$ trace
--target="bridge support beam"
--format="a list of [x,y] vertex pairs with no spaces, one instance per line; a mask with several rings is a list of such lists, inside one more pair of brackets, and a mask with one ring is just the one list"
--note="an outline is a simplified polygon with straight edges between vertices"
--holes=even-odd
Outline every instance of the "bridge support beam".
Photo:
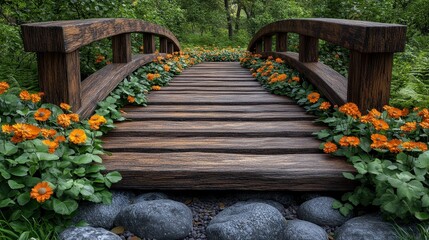
[[318,39],[316,38],[303,35],[299,35],[299,60],[302,62],[318,62],[318,46],[319,48]]
[[271,52],[272,50],[272,36],[267,36],[265,37],[264,38],[264,51],[267,52]]
[[285,52],[287,51],[288,41],[288,37],[287,33],[277,33],[276,36],[276,52]]
[[118,35],[112,37],[112,45],[113,59],[113,63],[126,63],[130,62],[132,58],[131,43],[131,36],[130,32],[125,34]]
[[159,39],[160,44],[159,51],[161,53],[168,53],[168,43],[167,38],[161,37]]
[[153,34],[145,33],[143,35],[143,50],[144,54],[148,54],[153,53],[156,51],[155,40],[155,36]]
[[390,95],[390,84],[392,75],[393,57],[393,53],[362,53],[355,51],[351,51],[351,56],[348,77],[348,88],[347,101],[356,103],[364,115],[368,109],[374,108],[381,110],[384,105],[388,104]]
[[42,92],[46,93],[44,100],[51,103],[58,104],[63,102],[71,105],[74,112],[81,107],[81,99],[80,95],[81,91],[80,61],[79,56],[79,51],[78,50],[68,53],[46,52],[37,52],[38,74],[39,85]]

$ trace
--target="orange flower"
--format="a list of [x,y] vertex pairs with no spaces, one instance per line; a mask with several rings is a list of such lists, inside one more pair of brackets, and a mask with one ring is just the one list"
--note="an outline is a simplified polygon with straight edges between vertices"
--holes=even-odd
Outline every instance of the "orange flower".
[[277,63],[283,63],[283,60],[280,58],[276,58],[275,61]]
[[384,120],[380,119],[374,119],[372,122],[373,125],[377,131],[383,130],[387,130],[389,129],[389,125]]
[[44,140],[42,141],[47,147],[48,145],[48,149],[49,153],[54,153],[58,146],[59,146],[58,143],[58,142],[48,140]]
[[297,82],[301,81],[299,80],[301,79],[297,76],[293,76],[291,80]]
[[154,74],[152,73],[148,73],[146,76],[148,80],[148,81],[152,81],[154,78]]
[[377,118],[381,116],[381,113],[376,109],[372,109],[369,113],[369,115],[375,118]]
[[61,103],[60,106],[63,110],[69,111],[71,108],[71,106],[69,104],[65,103]]
[[72,143],[76,144],[80,144],[85,142],[87,138],[86,134],[85,134],[84,130],[80,129],[75,129],[73,130],[72,130],[69,136],[69,139]]
[[371,140],[374,142],[371,144],[371,148],[382,148],[386,146],[387,142],[387,137],[385,135],[379,134],[372,134],[371,136]]
[[426,119],[419,124],[422,128],[427,129],[429,129],[429,118]]
[[16,144],[21,142],[25,140],[22,136],[16,135],[14,135],[11,139],[10,141]]
[[61,114],[59,115],[58,115],[57,119],[57,123],[61,126],[65,128],[69,127],[71,123],[71,120],[69,115],[67,114]]
[[75,113],[72,113],[68,114],[68,115],[71,121],[75,122],[79,122],[79,115]]
[[31,95],[28,91],[24,90],[22,91],[21,91],[19,95],[22,101],[23,100],[27,101],[31,100]]
[[401,148],[400,150],[399,145],[401,145],[402,141],[398,139],[393,139],[389,141],[386,145],[390,152],[394,153],[398,153],[401,152]]
[[135,98],[132,96],[128,96],[127,99],[129,103],[134,103],[135,102]]
[[416,142],[410,141],[408,142],[403,142],[401,146],[402,146],[403,149],[408,150],[414,150],[427,151],[427,149],[428,149],[426,144],[422,142]]
[[429,110],[426,108],[422,110],[418,113],[418,115],[423,117],[424,119],[428,119],[429,117]]
[[10,86],[9,85],[7,82],[3,81],[1,82],[0,83],[0,94],[2,94],[8,90]]
[[102,55],[97,55],[97,57],[95,61],[95,63],[100,63],[104,61],[105,59],[106,58]]
[[41,129],[36,126],[29,124],[21,123],[17,123],[12,126],[13,128],[14,136],[16,136],[15,140],[16,139],[27,140],[31,140],[36,138],[39,134],[41,130]]
[[35,94],[31,94],[31,100],[33,103],[37,103],[40,102],[41,98],[42,97],[38,94],[34,93]]
[[34,186],[31,191],[30,196],[32,198],[37,200],[37,202],[42,203],[49,199],[53,193],[53,191],[51,187],[49,186],[48,182],[43,181]]
[[336,151],[337,151],[337,145],[331,142],[326,142],[324,145],[323,151],[326,153],[332,153]]
[[403,108],[402,111],[402,116],[404,116],[404,117],[408,115],[409,113],[409,109],[407,108]]
[[66,138],[64,136],[60,135],[61,136],[58,136],[53,140],[58,143],[66,141]]
[[44,121],[48,120],[51,115],[51,111],[45,108],[40,108],[35,112],[34,116],[35,120],[40,121]]
[[55,129],[41,129],[41,135],[45,138],[47,138],[55,136],[57,132]]
[[340,140],[339,142],[340,146],[348,147],[349,146],[358,146],[360,142],[359,138],[352,136],[343,136]]
[[322,102],[319,108],[319,109],[324,110],[328,110],[331,106],[332,105],[328,102]]
[[419,150],[423,151],[427,151],[428,149],[428,147],[426,143],[420,142],[416,142],[416,146]]
[[374,117],[369,114],[368,115],[364,115],[360,117],[360,122],[364,123],[368,123],[373,121],[374,119]]
[[319,99],[320,98],[320,94],[316,92],[314,92],[310,93],[307,97],[308,101],[311,103],[316,103]]
[[153,85],[155,86],[152,86],[152,90],[158,91],[161,90],[161,87],[157,85]]
[[356,104],[350,102],[345,104],[339,108],[339,111],[356,119],[356,118],[361,116],[361,113],[358,108]]
[[170,66],[166,64],[163,66],[163,67],[166,72],[169,72],[170,70]]
[[401,117],[403,113],[402,110],[397,108],[386,105],[382,108],[387,111],[389,116],[396,119]]
[[399,128],[401,129],[401,130],[405,132],[411,132],[415,130],[416,130],[416,122],[407,122]]
[[2,132],[8,134],[12,133],[13,129],[13,128],[12,126],[8,124],[4,124],[3,126],[2,124]]
[[106,123],[107,122],[105,118],[103,116],[96,114],[94,114],[88,121],[89,125],[90,123],[90,128],[93,130],[98,130],[100,126],[101,125]]

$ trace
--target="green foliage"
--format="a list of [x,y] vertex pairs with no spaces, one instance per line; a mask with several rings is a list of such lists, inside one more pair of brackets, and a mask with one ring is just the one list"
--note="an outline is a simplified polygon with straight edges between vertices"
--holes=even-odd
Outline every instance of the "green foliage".
[[[0,238],[4,240],[30,240],[34,239],[41,240],[56,240],[60,237],[56,234],[61,230],[56,228],[47,220],[42,218],[38,219],[32,218],[31,220],[26,218],[22,221],[20,226],[16,226],[16,225],[2,218],[0,220]],[[21,229],[17,232],[16,230],[17,228]]]
[[423,222],[425,223],[418,224],[416,228],[412,227],[405,227],[395,224],[395,228],[396,234],[399,240],[413,240],[417,239],[422,240],[428,240],[429,238],[429,229],[428,222]]

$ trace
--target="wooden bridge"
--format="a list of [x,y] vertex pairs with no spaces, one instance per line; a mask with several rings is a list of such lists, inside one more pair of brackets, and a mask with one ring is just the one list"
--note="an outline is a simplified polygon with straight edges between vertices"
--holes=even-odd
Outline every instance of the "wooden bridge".
[[[186,70],[161,91],[149,94],[149,106],[145,108],[130,106],[123,109],[130,121],[118,123],[117,128],[104,138],[104,147],[113,154],[102,158],[107,169],[121,172],[123,179],[116,187],[147,189],[174,189],[223,190],[230,189],[263,190],[322,190],[331,191],[352,189],[354,185],[342,178],[342,172],[355,171],[344,159],[331,157],[317,149],[320,143],[311,134],[325,127],[313,123],[314,118],[286,97],[272,95],[266,92],[239,63],[203,63]],[[342,104],[347,101],[353,101],[363,110],[381,107],[388,102],[393,57],[393,53],[404,50],[405,38],[405,26],[399,25],[332,19],[293,19],[281,21],[267,25],[256,34],[249,44],[250,51],[282,58],[301,72],[334,104]],[[155,35],[159,37],[159,53],[169,53],[181,49],[177,39],[168,31],[158,26],[137,20],[121,19],[92,19],[84,20],[28,24],[23,26],[25,50],[37,52],[39,68],[39,79],[42,90],[47,94],[47,100],[55,103],[70,102],[78,113],[87,116],[93,112],[97,102],[107,96],[122,79],[140,66],[154,59],[155,45]],[[113,62],[81,82],[79,64],[79,48],[89,43],[112,36]],[[318,60],[318,39],[326,40],[351,50],[351,60],[348,80]],[[131,32],[143,32],[145,55],[131,56]],[[300,34],[299,53],[287,52],[288,33]],[[271,51],[274,43],[276,51]]]

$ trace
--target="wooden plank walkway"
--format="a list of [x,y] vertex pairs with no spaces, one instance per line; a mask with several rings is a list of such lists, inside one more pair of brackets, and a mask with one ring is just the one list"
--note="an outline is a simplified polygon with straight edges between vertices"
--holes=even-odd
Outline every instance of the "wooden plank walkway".
[[286,97],[273,95],[265,91],[246,69],[241,68],[238,62],[232,63],[203,63],[186,70],[183,74],[175,77],[169,86],[149,95],[149,106],[144,108],[132,106],[124,108],[125,116],[132,120],[116,124],[117,128],[104,138],[104,148],[113,155],[103,157],[107,170],[119,170],[123,176],[123,180],[116,186],[121,188],[185,190],[283,190],[306,191],[324,190],[332,191],[353,189],[354,185],[342,177],[342,172],[355,170],[342,159],[335,158],[321,152],[318,148],[320,142],[313,137],[312,133],[324,127],[313,124],[314,116],[306,114],[304,110]]

